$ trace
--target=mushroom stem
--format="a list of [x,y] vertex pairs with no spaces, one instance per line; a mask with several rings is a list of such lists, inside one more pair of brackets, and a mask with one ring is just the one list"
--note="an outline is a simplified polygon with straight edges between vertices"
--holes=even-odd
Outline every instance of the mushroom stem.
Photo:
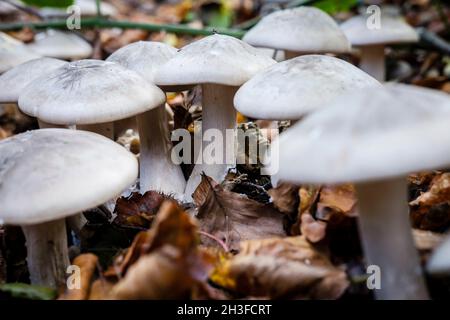
[[380,82],[384,82],[386,78],[385,69],[385,45],[375,45],[373,46],[365,46],[360,48],[361,54],[360,68],[364,71],[369,74]]
[[[233,100],[238,87],[229,86],[214,84],[202,84],[202,144],[201,163],[196,164],[187,183],[185,194],[186,200],[192,200],[192,195],[200,182],[202,172],[216,181],[220,183],[224,178],[232,164],[228,164],[226,160],[226,133],[227,129],[236,130],[236,111],[234,108]],[[207,149],[214,149],[216,156],[218,151],[222,153],[222,157],[215,156],[213,160]],[[205,142],[205,137],[209,140],[208,134],[214,135],[211,142]],[[218,150],[213,146],[222,146],[222,150]],[[222,137],[217,137],[214,133],[220,133]]]
[[39,224],[23,226],[22,227],[26,240],[27,254],[27,261],[31,283],[34,284],[58,289],[65,284],[66,272],[68,265],[70,264],[68,256],[68,247],[65,223],[65,218],[53,221]]
[[77,130],[82,130],[91,132],[96,133],[113,140],[114,138],[114,123],[112,122],[109,122],[105,123],[94,124],[84,125],[77,125]]
[[429,299],[421,268],[417,251],[414,244],[410,222],[407,198],[407,186],[406,177],[389,180],[356,184],[360,216],[359,221],[360,233],[367,264],[379,266],[381,274],[381,289],[374,291],[376,298],[381,300],[400,299]]
[[137,116],[137,120],[140,138],[140,187],[141,193],[145,193],[146,191],[153,190],[172,195],[177,198],[181,198],[184,192],[186,181],[181,170],[181,167],[173,162],[171,158],[172,143],[171,143],[166,111],[164,104],[156,108],[148,111]]

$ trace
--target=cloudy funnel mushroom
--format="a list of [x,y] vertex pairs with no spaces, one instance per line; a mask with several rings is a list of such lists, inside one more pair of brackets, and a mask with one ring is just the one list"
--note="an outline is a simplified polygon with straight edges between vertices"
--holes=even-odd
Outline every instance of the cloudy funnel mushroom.
[[[96,0],[75,0],[74,4],[80,11],[82,17],[92,17],[97,16],[97,11]],[[40,10],[40,14],[47,18],[59,17],[57,18],[66,17],[69,15],[65,9],[49,8],[44,8]],[[107,16],[114,16],[118,14],[118,10],[111,4],[101,0],[100,7],[102,15]]]
[[[171,157],[172,144],[170,138],[170,133],[167,116],[164,102],[158,107],[145,112],[137,116],[140,139],[140,183],[141,193],[151,190],[156,190],[168,194],[173,194],[179,198],[183,195],[186,184],[183,174],[179,165],[174,164]],[[107,61],[118,63],[127,68],[137,72],[150,83],[154,83],[155,74],[159,67],[171,59],[178,50],[166,44],[156,42],[148,42],[140,41],[121,48],[110,56]]]
[[13,103],[17,104],[19,96],[24,88],[38,77],[48,72],[50,72],[66,64],[67,62],[61,60],[50,58],[39,58],[21,64],[9,70],[0,76],[0,103]]
[[401,18],[384,11],[380,16],[380,25],[369,28],[368,24],[369,18],[369,14],[365,15],[356,16],[341,24],[341,28],[353,46],[358,47],[361,52],[361,57],[360,68],[370,74],[380,81],[385,81],[385,46],[391,44],[396,44],[416,42],[419,40],[417,32]]
[[69,264],[65,218],[102,204],[118,195],[136,180],[138,172],[137,159],[125,149],[112,141],[94,133],[64,129],[41,129],[28,132],[0,141],[0,219],[3,224],[21,226],[25,234],[27,250],[27,261],[31,283],[56,288],[65,283],[66,269]]
[[24,88],[19,98],[19,107],[24,113],[37,118],[47,123],[59,125],[76,125],[78,129],[97,132],[108,137],[113,138],[112,122],[118,120],[131,117],[159,106],[165,101],[165,95],[159,88],[149,83],[138,74],[115,63],[96,60],[82,60],[69,63],[41,76]]
[[353,65],[337,58],[323,55],[306,55],[276,64],[258,73],[241,87],[237,92],[234,99],[234,105],[237,110],[244,115],[252,118],[264,120],[298,120],[307,114],[323,107],[340,95],[357,91],[363,88],[382,86],[379,82]]
[[432,254],[427,263],[427,272],[432,275],[437,277],[444,276],[448,276],[450,273],[450,238],[448,237],[443,243],[438,246]]
[[403,85],[390,85],[385,87],[365,89],[340,97],[327,107],[317,111],[281,135],[279,139],[279,178],[288,181],[317,184],[336,184],[348,182],[355,183],[359,201],[360,231],[367,264],[379,266],[381,271],[381,290],[374,290],[378,299],[423,299],[429,297],[423,280],[417,252],[413,243],[411,226],[409,220],[407,194],[407,173],[448,167],[450,163],[448,148],[450,144],[450,98],[445,94],[438,91]]
[[47,30],[47,31],[36,34],[34,41],[26,46],[41,56],[51,57],[68,60],[77,60],[87,58],[91,56],[93,52],[93,48],[89,43],[79,36],[71,32],[64,32],[56,30]]
[[[202,84],[202,131],[204,136],[211,129],[221,133],[222,137],[226,137],[226,129],[236,129],[236,114],[233,104],[233,98],[237,88],[247,81],[257,72],[277,62],[272,59],[259,53],[256,49],[238,39],[229,36],[214,34],[186,46],[178,51],[175,56],[159,69],[154,82],[160,86],[188,86]],[[201,164],[196,165],[186,187],[185,195],[189,201],[192,194],[200,182],[202,171],[217,181],[222,181],[230,166],[223,158],[218,162],[213,159],[203,157]],[[210,146],[203,141],[203,151]]]
[[0,74],[14,67],[30,60],[40,58],[40,56],[29,49],[21,42],[17,40],[2,32],[0,32]]
[[328,14],[321,10],[313,7],[300,7],[296,8],[276,11],[262,18],[260,22],[247,32],[243,40],[253,46],[276,49],[285,51],[286,59],[290,59],[303,54],[322,53],[346,53],[350,51],[351,45],[337,23]]

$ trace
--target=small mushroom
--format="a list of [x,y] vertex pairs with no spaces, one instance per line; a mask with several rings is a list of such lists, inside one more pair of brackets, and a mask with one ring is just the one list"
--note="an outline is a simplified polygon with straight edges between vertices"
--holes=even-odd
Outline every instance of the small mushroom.
[[386,76],[385,63],[385,46],[391,44],[396,44],[417,42],[419,38],[417,32],[400,17],[387,12],[381,12],[380,19],[380,26],[368,27],[369,14],[356,16],[341,24],[341,28],[353,46],[358,47],[361,52],[361,58],[360,65],[361,69],[367,72],[380,81],[385,81]]
[[87,58],[91,56],[93,52],[93,48],[89,43],[79,36],[71,32],[64,32],[50,29],[50,30],[36,34],[34,41],[26,46],[34,52],[42,56],[50,57],[68,60],[77,60]]
[[64,284],[66,269],[69,264],[65,218],[102,204],[118,195],[136,180],[138,172],[137,159],[122,147],[112,141],[94,133],[64,129],[40,129],[17,135],[0,142],[0,223],[21,226],[25,234],[27,251],[27,261],[31,283],[56,288]]
[[0,32],[0,74],[1,74],[10,69],[25,62],[35,59],[40,58],[40,56],[29,49],[21,42],[11,37],[5,33]]
[[[170,132],[168,124],[167,114],[164,102],[158,107],[142,113],[137,116],[140,138],[140,187],[141,193],[151,190],[156,190],[168,194],[173,194],[176,198],[181,198],[184,193],[186,182],[180,167],[172,162],[171,157],[172,144],[170,138]],[[138,73],[149,82],[153,84],[155,75],[159,67],[171,59],[178,50],[164,43],[154,42],[147,42],[141,41],[126,46],[113,53],[107,60],[121,65]]]
[[448,167],[450,163],[448,148],[450,144],[450,98],[445,94],[438,91],[405,85],[390,85],[385,87],[363,89],[338,98],[326,108],[320,109],[308,116],[302,121],[282,134],[278,141],[279,151],[279,170],[277,175],[280,179],[300,183],[323,184],[335,184],[353,182],[357,190],[360,232],[367,264],[378,266],[381,272],[381,289],[374,292],[378,299],[428,299],[427,290],[423,279],[417,251],[414,245],[409,217],[407,194],[407,178],[408,173]]
[[[155,83],[160,86],[185,86],[202,85],[202,132],[204,133],[212,129],[219,131],[226,138],[226,129],[236,129],[236,114],[233,104],[233,97],[239,86],[246,82],[256,73],[276,63],[273,59],[260,54],[257,50],[241,40],[225,35],[214,34],[192,43],[179,50],[174,57],[161,67],[156,74]],[[192,200],[191,196],[200,182],[202,171],[217,181],[222,181],[230,167],[223,158],[220,164],[214,159],[202,159],[202,163],[196,165],[187,183],[185,194],[186,200]],[[203,141],[203,150],[209,146]]]
[[243,39],[246,42],[256,47],[260,47],[284,50],[286,59],[290,59],[303,54],[324,53],[346,53],[350,51],[351,45],[337,23],[328,14],[321,10],[313,7],[299,7],[290,9],[276,11],[266,16],[254,27],[247,32]]
[[448,236],[443,243],[438,246],[429,259],[427,265],[427,272],[432,275],[436,277],[446,276],[447,278],[450,274],[450,239]]
[[39,58],[21,64],[9,70],[0,76],[0,103],[13,103],[17,104],[19,96],[24,88],[38,77],[48,72],[50,72],[66,64],[66,62],[61,60],[50,58]]
[[298,120],[309,113],[325,106],[335,98],[346,93],[353,92],[366,87],[377,87],[381,85],[378,81],[351,64],[337,58],[323,55],[306,55],[276,64],[260,72],[247,82],[237,91],[234,101],[235,108],[244,115],[252,118],[264,120]]
[[53,125],[76,125],[80,129],[97,132],[108,137],[113,138],[112,122],[118,120],[131,117],[159,106],[165,101],[165,95],[159,88],[149,83],[138,74],[115,63],[96,60],[82,60],[69,63],[41,76],[24,88],[19,98],[19,108],[25,113]]

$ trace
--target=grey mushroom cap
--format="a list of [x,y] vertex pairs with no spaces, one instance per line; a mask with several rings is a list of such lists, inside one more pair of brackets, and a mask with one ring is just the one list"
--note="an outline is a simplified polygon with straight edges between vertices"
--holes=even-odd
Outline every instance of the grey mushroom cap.
[[27,48],[23,43],[11,37],[5,33],[0,32],[0,74],[16,66],[28,61],[35,59],[42,57],[41,56]]
[[342,96],[328,106],[310,115],[281,135],[276,145],[279,149],[279,170],[275,178],[282,180],[316,184],[373,181],[404,176],[411,172],[448,167],[450,163],[450,156],[448,150],[450,143],[450,97],[439,91],[398,84],[384,87],[366,89]]
[[280,10],[270,14],[265,17],[244,36],[243,40],[248,43],[254,46],[286,50],[302,53],[346,53],[350,51],[351,47],[350,43],[336,22],[327,14],[319,9],[311,7],[301,7],[297,8]]
[[177,52],[174,57],[161,67],[156,74],[155,83],[160,86],[194,85],[208,83],[232,86],[239,86],[250,79],[256,73],[276,63],[274,60],[258,52],[257,49],[238,39],[224,35],[214,34],[192,43],[184,47]]
[[50,72],[58,68],[67,63],[66,61],[50,58],[40,58],[34,60],[28,61],[9,70],[0,76],[0,103],[17,103],[19,96],[25,87],[34,80],[45,73]]
[[130,117],[155,108],[165,102],[165,95],[159,88],[143,79],[140,75],[115,63],[96,60],[81,60],[76,62],[68,63],[57,69],[40,77],[24,88],[18,103],[20,109],[25,113],[49,123],[62,125],[91,124],[110,122]]
[[380,83],[369,75],[344,60],[324,55],[305,55],[273,65],[257,74],[240,88],[236,94],[234,100],[235,108],[244,115],[258,119],[273,120],[297,120],[309,113],[323,107],[337,97],[348,92],[353,92],[366,87],[380,87]]
[[39,33],[35,37],[34,42],[27,45],[28,48],[42,56],[71,60],[76,60],[90,57],[93,52],[93,48],[89,43],[79,36],[71,32],[64,32],[52,29]]
[[400,17],[386,13],[380,15],[380,28],[369,28],[367,25],[368,17],[365,15],[356,16],[341,24],[341,28],[347,37],[354,46],[380,45],[384,44],[407,43],[418,42],[419,37],[416,31]]
[[164,64],[174,57],[174,56],[178,50],[172,46],[159,42],[143,41],[139,41],[123,47],[113,53],[106,61],[114,62],[119,64],[126,68],[134,71],[138,73],[149,82],[154,83],[157,70]]
[[89,132],[64,129],[40,129],[17,135],[0,142],[0,201],[1,205],[0,216],[1,223],[16,225],[26,225],[42,223],[66,217],[97,206],[118,195],[136,180],[138,173],[138,165],[135,156],[116,143],[102,136]]

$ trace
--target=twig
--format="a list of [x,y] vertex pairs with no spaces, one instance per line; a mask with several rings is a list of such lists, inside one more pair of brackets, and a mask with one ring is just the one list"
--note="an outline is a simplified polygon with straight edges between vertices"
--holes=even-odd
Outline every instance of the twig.
[[230,250],[226,243],[222,241],[222,240],[218,238],[213,235],[203,231],[198,231],[198,233],[211,239],[215,241],[222,247],[225,252],[230,252]]
[[[233,29],[205,28],[201,29],[188,27],[187,26],[170,24],[159,24],[141,23],[122,20],[108,20],[104,18],[88,18],[84,19],[81,19],[81,28],[111,28],[134,29],[138,29],[157,32],[161,31],[165,31],[169,33],[181,34],[197,36],[204,36],[216,33],[232,36],[238,38],[242,38],[245,32],[241,30]],[[8,31],[19,30],[26,27],[34,29],[44,29],[49,28],[62,29],[67,28],[66,20],[52,20],[54,21],[36,22],[24,22],[0,23],[0,31]]]
[[8,0],[0,0],[1,1],[5,2],[21,11],[37,17],[41,20],[43,20],[43,16],[36,10],[30,7],[24,6],[14,1]]
[[418,33],[420,37],[421,41],[435,47],[441,51],[450,54],[450,43],[449,43],[434,33],[429,31],[425,28],[417,28],[416,30]]

